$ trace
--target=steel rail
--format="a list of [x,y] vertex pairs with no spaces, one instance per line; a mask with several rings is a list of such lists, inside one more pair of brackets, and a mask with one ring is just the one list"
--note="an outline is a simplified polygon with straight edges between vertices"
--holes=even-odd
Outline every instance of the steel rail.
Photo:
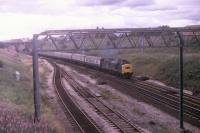
[[[171,98],[173,98],[175,100],[179,100],[179,95],[173,94],[170,93],[170,90],[166,90],[167,87],[157,87],[156,85],[145,83],[147,82],[141,82],[143,83],[139,82],[135,82],[132,84],[137,84],[138,86],[150,88],[150,89],[161,93],[166,94]],[[184,97],[184,103],[185,105],[189,104],[188,105],[192,104],[194,107],[199,109],[200,111],[200,101],[197,99],[192,98],[187,96],[186,94]],[[177,91],[176,93],[178,93]]]
[[[130,82],[134,85],[136,85],[142,87],[146,89],[152,90],[159,93],[165,94],[170,98],[174,100],[179,100],[179,96],[177,95],[172,94],[174,93],[170,93],[170,90],[162,90],[161,88],[157,88],[152,85],[148,85],[144,83],[146,82],[140,82],[142,81],[138,82],[132,82],[134,83]],[[191,104],[198,108],[199,108],[200,111],[200,103],[195,103],[192,101],[190,100],[194,100],[189,98],[188,100],[187,96],[185,101],[184,99],[184,103],[187,107],[187,103],[189,106]],[[194,101],[197,102],[199,101]]]
[[[191,105],[187,105],[185,108],[184,113],[184,115],[194,119],[198,121],[199,123],[200,121],[199,110],[195,109],[197,108],[191,107],[189,106]],[[171,102],[172,101],[176,102],[171,104],[174,104],[173,107],[176,108],[177,113],[179,111],[178,106],[178,100],[172,100],[168,98],[166,98],[166,102],[164,102],[162,103],[167,105],[164,106],[168,105],[169,101]],[[118,84],[120,85],[124,84],[120,81],[122,81],[122,79],[106,74],[102,72],[99,73],[103,74],[103,76],[105,79],[107,75],[108,76],[110,77],[107,77],[107,79],[110,79],[111,77],[116,80],[117,79],[116,83],[120,83]],[[146,89],[142,89],[145,91],[141,93],[144,94],[147,96],[146,92],[147,91],[152,94],[152,92],[148,91],[147,87]],[[159,100],[159,99],[152,97],[152,98],[156,99],[157,103],[158,101],[163,102]],[[129,86],[126,86],[126,88],[130,88],[131,84],[130,82]],[[141,85],[139,88],[138,86],[138,90],[143,88],[142,87]],[[96,71],[98,70],[89,69],[92,71]],[[154,95],[158,95],[157,94],[153,92]],[[161,98],[164,96],[160,94]],[[148,95],[150,98],[151,96],[152,95]],[[197,110],[196,114],[195,111],[195,110]],[[188,108],[189,110],[189,111],[187,110]],[[126,82],[125,84],[127,84]],[[169,106],[171,106],[170,104]]]
[[123,133],[134,132],[141,132],[143,131],[136,126],[132,124],[128,121],[127,120],[123,115],[118,112],[114,111],[106,105],[104,104],[102,100],[98,99],[98,98],[88,91],[87,92],[87,88],[80,86],[80,84],[74,80],[72,76],[70,74],[63,70],[64,76],[69,83],[75,90],[78,94],[79,94],[87,101],[92,105],[94,106],[96,110],[108,120],[109,120],[110,123],[116,127],[119,131]]
[[[156,98],[159,102],[159,99],[162,99],[163,101],[163,103],[168,104],[170,107],[170,105],[174,107],[178,107],[178,101],[173,99],[171,99],[165,96],[164,95],[154,91],[149,90],[149,88],[144,88],[143,86],[139,86],[135,85],[130,82],[124,80],[116,77],[112,77],[112,79],[116,81],[116,83],[122,86],[124,86],[124,88],[130,88],[130,87],[134,89],[137,89],[138,92],[141,92],[141,94],[145,93],[143,94],[148,93],[149,95],[149,97]],[[196,117],[200,120],[200,115],[199,117],[200,111],[200,110],[194,108],[189,106],[190,105],[186,105],[185,108],[188,110],[185,110],[185,113],[187,113]],[[107,78],[104,74],[104,78],[110,79],[111,78],[110,76],[108,77]],[[197,113],[194,113],[195,112]]]
[[[144,86],[148,86],[158,90],[158,89],[162,91],[165,91],[166,89],[170,91],[169,87],[165,86],[167,87],[159,85],[151,83],[146,82],[142,82],[142,83]],[[198,105],[199,107],[200,105],[200,98],[192,96],[191,96],[188,94],[184,94],[184,99],[186,99],[192,103],[194,103]],[[178,93],[178,89],[177,92],[176,90],[171,90],[174,91],[176,91],[177,94]],[[179,96],[178,94],[177,96]]]
[[62,105],[64,105],[65,109],[69,114],[73,121],[73,123],[74,121],[76,125],[80,131],[80,132],[85,133],[84,131],[79,124],[71,112],[68,108],[64,101],[63,100],[56,86],[55,76],[57,72],[55,68],[54,66],[54,69],[53,82],[54,87],[56,91],[57,96],[58,96],[61,101]]
[[[102,132],[90,119],[76,104],[68,94],[64,88],[63,87],[61,80],[60,70],[57,69],[57,66],[56,68],[56,73],[59,75],[55,75],[55,81],[56,89],[60,96],[65,106],[65,107],[69,108],[66,110],[70,110],[71,114],[73,114],[73,118],[75,118],[76,124],[77,122],[80,128],[81,126],[81,131],[83,131],[89,133],[97,133]],[[77,120],[78,118],[78,122]]]
[[[176,112],[173,113],[177,112],[175,113],[179,112],[178,105],[175,105],[173,102],[174,106],[168,105],[168,99],[165,101],[164,102],[160,101],[161,100],[155,97],[153,97],[150,95],[152,94],[150,91],[151,94],[148,94],[146,93],[147,87],[145,91],[145,89],[141,90],[144,92],[138,92],[139,93],[145,96],[145,98],[150,100],[155,103],[156,103],[155,105],[156,107],[158,103],[159,104],[164,107],[164,106],[169,108],[170,110],[170,108]],[[103,74],[100,76],[106,79],[109,79],[109,81],[111,77],[115,83],[117,83],[121,86],[125,86],[123,85],[128,83],[122,83],[122,79],[119,78],[111,75],[106,74],[103,72],[98,71],[98,73]],[[192,118],[192,122],[194,120],[199,122],[197,123],[193,123],[191,124],[198,125],[199,127],[200,123],[199,114],[196,114],[194,113],[195,116],[192,115],[194,114],[189,112],[189,111],[185,111],[184,109],[184,117],[185,115],[188,121],[188,119],[188,118]],[[126,93],[130,95],[131,94],[126,92],[130,89],[126,89],[128,88],[132,88],[134,87],[130,87],[130,85],[123,87],[125,89],[121,89],[117,88],[124,93]],[[86,67],[80,66],[79,66],[73,64],[73,66],[80,69],[80,67],[81,67],[82,69]],[[90,69],[89,73],[96,72],[97,72],[97,70],[91,69]],[[136,89],[138,90],[142,89],[141,87],[141,86]],[[189,110],[193,112],[193,109],[189,108],[191,109]],[[115,85],[117,84],[113,85],[111,81],[111,85],[117,86]],[[136,92],[138,91],[134,91],[134,93],[138,93]],[[167,112],[170,113],[171,115],[171,112]],[[196,115],[198,118],[195,117]],[[72,65],[71,62],[70,65]],[[157,95],[155,94],[154,94],[152,95]],[[159,100],[160,102],[160,103],[158,102]],[[130,84],[134,84],[132,83],[131,83]],[[152,91],[154,91],[153,89]],[[149,102],[148,100],[147,102]],[[190,121],[191,121],[190,119],[189,120]],[[176,101],[177,103],[177,100]],[[187,107],[186,108],[187,110]]]
[[[120,85],[121,85],[125,86],[126,84],[126,88],[129,87],[127,88],[134,87],[132,88],[137,88],[137,90],[141,91],[141,90],[145,92],[145,93],[149,93],[151,97],[153,94],[156,98],[156,94],[158,98],[159,96],[159,98],[167,101],[166,104],[169,104],[170,101],[171,105],[178,108],[178,103],[179,105],[178,99],[171,99],[168,97],[162,94],[158,93],[160,91],[155,92],[155,90],[153,90],[150,88],[144,88],[144,86],[138,85],[138,86],[133,84],[133,83],[126,80],[121,79],[117,77],[112,76],[112,79],[114,79],[116,82],[117,83]],[[189,105],[184,104],[185,111],[183,112],[190,114],[188,115],[194,116],[200,120],[200,109],[198,108],[192,107]],[[108,79],[111,78],[111,76],[108,77],[108,75],[105,76],[104,74],[103,76]],[[153,91],[148,90],[150,89]]]
[[[111,77],[112,77],[112,81],[115,81],[115,85],[116,83],[120,86],[123,86],[123,89],[131,88],[134,89],[134,94],[137,90],[138,93],[143,95],[147,97],[144,98],[148,98],[150,100],[155,100],[155,102],[160,103],[158,102],[163,103],[159,105],[165,106],[168,105],[166,106],[171,106],[173,108],[178,112],[179,110],[178,101],[175,101],[163,96],[162,94],[158,94],[147,89],[143,89],[140,85],[140,87],[136,86],[134,86],[131,84],[127,84],[127,82],[122,81],[122,79],[112,76],[107,77],[106,78],[104,73],[103,77],[105,78],[110,80]],[[191,108],[189,105],[185,107],[184,111],[184,115],[189,117],[190,118],[194,119],[194,120],[199,122],[197,123],[192,123],[199,126],[200,124],[200,119],[199,110],[192,110],[195,108]],[[136,87],[136,91],[135,90]]]
[[[142,90],[143,92],[151,94],[149,95],[152,96],[159,97],[157,98],[164,100],[162,101],[166,101],[165,104],[168,104],[175,107],[178,107],[179,102],[178,99],[171,99],[173,98],[168,95],[166,96],[161,93],[154,91],[150,91],[153,89],[147,88],[143,88],[145,87],[141,85],[137,85],[131,84],[128,82],[122,82],[125,84],[130,86],[131,87],[139,89],[137,90]],[[196,108],[189,106],[191,105],[184,104],[184,108],[185,108],[184,112],[187,114],[192,115],[190,116],[194,116],[200,120],[200,110]]]

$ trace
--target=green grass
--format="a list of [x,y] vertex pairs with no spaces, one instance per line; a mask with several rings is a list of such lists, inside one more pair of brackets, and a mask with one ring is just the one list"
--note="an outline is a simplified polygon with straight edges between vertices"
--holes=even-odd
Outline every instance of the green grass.
[[145,113],[141,112],[139,109],[134,107],[132,110],[132,112],[137,114],[141,116],[145,115]]
[[[3,62],[3,66],[0,70],[0,98],[1,102],[8,103],[13,103],[11,104],[18,106],[21,111],[21,113],[25,118],[32,117],[34,112],[33,93],[32,68],[32,66],[27,64],[27,65],[23,64],[19,58],[19,56],[14,57],[10,57],[4,54],[0,54],[0,62]],[[53,132],[57,132],[61,129],[57,127],[59,126],[52,126],[57,124],[55,120],[55,117],[53,113],[51,108],[46,104],[48,103],[44,100],[45,98],[44,88],[41,84],[41,100],[42,98],[41,105],[41,109],[42,119],[44,119],[48,125],[52,125],[51,128]],[[20,81],[17,81],[15,77],[15,71],[19,71],[21,75],[21,77]],[[40,81],[43,85],[45,81],[44,79],[45,73],[47,71],[45,71],[40,75],[43,80]]]
[[49,126],[50,124],[52,131],[53,129],[53,133],[64,133],[65,131],[65,129],[64,128],[56,118],[55,113],[55,109],[51,107],[53,106],[49,104],[53,104],[49,102],[49,98],[46,93],[46,90],[49,89],[46,83],[47,81],[47,80],[46,76],[49,71],[48,67],[44,65],[40,65],[43,67],[43,71],[40,75],[40,80],[41,78],[40,83],[41,91],[40,91],[42,103],[41,105],[42,107],[41,113],[42,111],[43,119],[44,117],[47,122],[48,120]]
[[53,131],[46,121],[41,120],[39,123],[35,123],[35,124],[31,121],[33,121],[32,117],[28,117],[23,115],[22,111],[17,110],[15,107],[17,105],[14,105],[10,103],[6,103],[6,104],[1,102],[0,105],[0,126],[1,124],[0,131],[2,133],[26,133],[24,132],[28,133],[43,132],[47,133],[46,132],[50,133],[53,132]]
[[101,90],[101,96],[105,99],[111,99],[120,100],[120,97],[113,95],[112,92],[111,92],[107,90],[103,90],[102,92]]
[[[140,49],[130,50],[121,50],[120,54],[117,56],[128,60],[133,64],[134,68],[134,71],[135,75],[143,75],[151,77],[149,78],[160,80],[176,87],[178,86],[179,78],[179,52],[178,48],[150,48],[142,50]],[[186,88],[193,91],[199,91],[200,89],[200,53],[200,49],[198,48],[194,49],[190,48],[185,48],[184,51],[184,84],[185,88]]]
[[[134,71],[134,75],[140,75],[147,76],[153,79],[159,80],[175,87],[178,87],[179,79],[179,48],[159,48],[131,49],[111,50],[89,51],[88,55],[89,54],[98,56],[118,58],[122,58],[127,60],[131,62],[133,66]],[[189,90],[194,91],[200,91],[200,77],[200,47],[195,46],[194,48],[190,47],[184,48],[184,87]]]
[[[200,89],[200,82],[199,84],[200,78],[200,56],[196,55],[187,55],[185,56],[184,65],[184,83],[185,87],[193,89]],[[165,80],[170,83],[177,85],[179,80],[179,61],[178,57],[174,57],[176,58],[166,60],[165,62],[159,65],[157,74],[156,74],[159,79],[164,80]]]
[[[33,93],[31,76],[32,76],[30,69],[22,64],[23,63],[18,60],[13,58],[13,59],[2,57],[0,54],[0,60],[2,60],[4,64],[3,68],[0,69],[0,100],[3,101],[11,102],[18,105],[23,106],[26,111],[31,112],[33,109]],[[15,78],[15,71],[19,71],[21,75],[21,80],[19,81],[18,82]]]
[[110,93],[112,92],[106,90],[101,92],[101,96],[105,99],[110,99],[112,94]]

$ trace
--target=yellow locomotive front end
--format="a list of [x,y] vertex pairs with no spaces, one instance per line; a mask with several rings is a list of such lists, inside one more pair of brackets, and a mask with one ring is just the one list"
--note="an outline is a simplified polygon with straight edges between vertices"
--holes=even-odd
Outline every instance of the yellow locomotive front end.
[[122,66],[122,70],[121,70],[123,77],[127,78],[131,78],[133,73],[133,66],[129,63],[124,64]]

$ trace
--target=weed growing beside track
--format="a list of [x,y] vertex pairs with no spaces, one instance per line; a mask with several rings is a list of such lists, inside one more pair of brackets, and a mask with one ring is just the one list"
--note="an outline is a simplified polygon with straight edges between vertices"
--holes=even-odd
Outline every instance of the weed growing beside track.
[[[45,132],[43,133],[50,132],[54,132],[53,128],[49,126],[49,121],[46,121],[47,119],[43,117],[41,118],[41,122],[37,124],[33,124],[33,116],[34,106],[33,102],[32,71],[31,57],[26,57],[28,56],[18,54],[13,51],[3,50],[0,49],[0,60],[3,64],[3,67],[0,68],[0,102],[1,100],[0,107],[0,132]],[[42,113],[46,115],[46,106],[42,101]],[[17,80],[15,74],[16,70],[20,72],[20,80]],[[30,63],[25,63],[26,61]]]
[[33,123],[33,118],[30,116],[24,115],[23,112],[22,112],[14,107],[12,106],[17,106],[9,103],[0,103],[0,132],[4,132],[9,133],[13,132],[18,133],[32,133],[39,132],[46,133],[53,132],[53,131],[48,125],[44,120],[43,122],[43,120],[38,123]]

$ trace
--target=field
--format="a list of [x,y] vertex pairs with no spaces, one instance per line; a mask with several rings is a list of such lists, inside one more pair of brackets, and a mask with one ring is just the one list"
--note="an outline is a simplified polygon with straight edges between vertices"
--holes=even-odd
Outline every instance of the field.
[[[52,132],[52,129],[48,126],[47,122],[43,121],[43,117],[41,121],[37,126],[33,122],[33,110],[34,112],[33,105],[33,90],[32,83],[31,58],[18,54],[13,51],[3,50],[0,49],[0,83],[0,101],[1,99],[0,106],[0,126],[1,124],[0,132],[35,132],[33,131],[40,132]],[[20,81],[16,80],[15,72],[17,71],[21,72],[20,73]],[[46,108],[47,107],[43,106],[42,111],[44,112]]]
[[[116,58],[117,57],[125,59],[131,62],[134,68],[134,75],[137,76],[141,75],[150,77],[151,79],[158,80],[178,88],[179,78],[179,48],[146,48],[144,49],[136,49],[118,50],[96,51],[90,51],[90,54],[99,56]],[[195,47],[197,48],[184,48],[184,85],[185,89],[190,90],[196,92],[196,91],[200,91],[200,81],[199,83],[200,77],[200,47]]]
[[[178,86],[179,78],[179,49],[177,48],[157,48],[153,49],[148,49],[140,50],[142,49],[133,50],[124,50],[120,52],[119,57],[123,58],[128,60],[133,64],[135,72],[135,75],[144,75],[149,77],[153,79],[159,80],[176,87]],[[184,84],[185,88],[193,91],[198,90],[200,90],[200,81],[199,83],[200,77],[200,54],[199,49],[185,48],[184,51]]]

